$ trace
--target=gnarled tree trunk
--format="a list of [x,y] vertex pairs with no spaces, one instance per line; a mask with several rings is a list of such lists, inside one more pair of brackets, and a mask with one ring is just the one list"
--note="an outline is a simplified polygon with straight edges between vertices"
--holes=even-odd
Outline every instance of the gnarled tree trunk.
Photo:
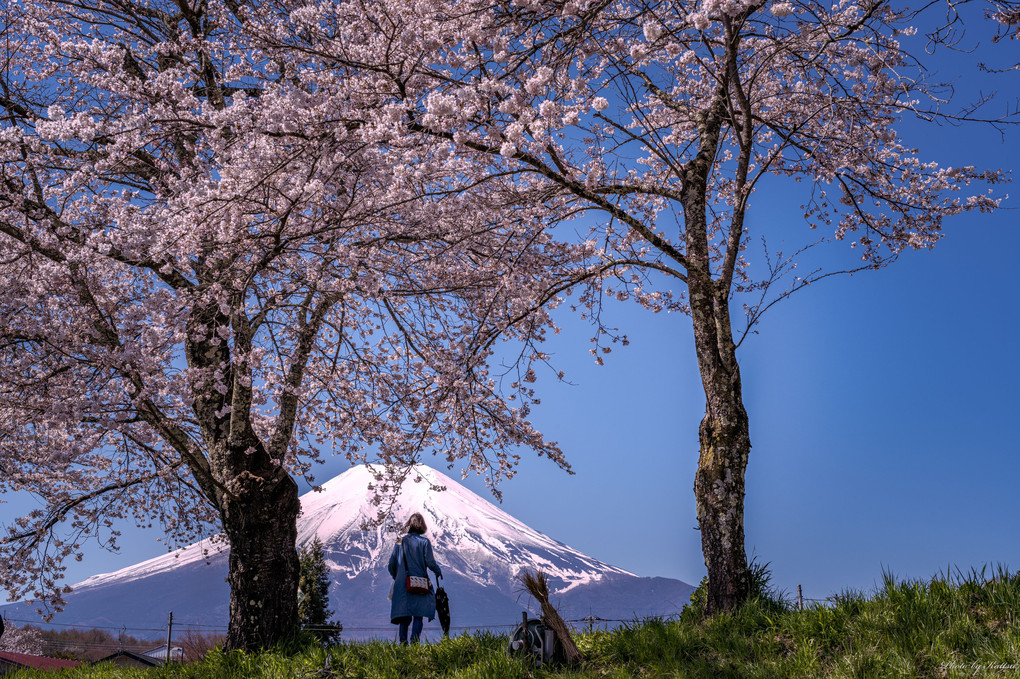
[[[281,398],[281,424],[276,431],[275,448],[266,445],[251,426],[252,398],[249,373],[243,357],[235,361],[228,343],[215,341],[207,333],[209,328],[223,327],[230,323],[234,329],[234,344],[240,358],[250,349],[250,329],[239,313],[228,319],[215,305],[197,306],[189,320],[189,341],[185,344],[189,366],[197,372],[193,407],[206,446],[207,458],[196,455],[188,458],[197,482],[218,510],[230,547],[228,580],[231,593],[227,648],[251,651],[270,647],[294,633],[299,626],[297,593],[300,567],[296,547],[298,515],[300,511],[298,486],[283,466],[283,458],[293,425],[294,397]],[[308,348],[296,352],[293,382],[300,382],[300,370]]]
[[278,469],[265,471],[266,475],[242,474],[236,496],[224,500],[221,512],[222,522],[230,544],[228,581],[230,585],[230,615],[226,646],[232,649],[254,650],[268,647],[284,639],[295,631],[298,623],[297,596],[299,572],[299,559],[296,551],[297,519],[300,508],[297,485],[289,475]]

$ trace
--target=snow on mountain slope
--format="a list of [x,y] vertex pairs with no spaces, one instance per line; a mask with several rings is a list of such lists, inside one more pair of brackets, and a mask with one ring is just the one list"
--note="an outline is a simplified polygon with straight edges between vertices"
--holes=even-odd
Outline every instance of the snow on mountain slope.
[[[561,591],[595,581],[609,574],[633,575],[625,571],[589,557],[529,527],[447,476],[431,468],[419,465],[404,484],[391,512],[392,517],[401,523],[416,510],[422,513],[429,528],[428,535],[439,557],[446,577],[458,575],[483,584],[501,586],[512,580],[522,568],[541,568]],[[328,553],[338,555],[333,572],[352,580],[368,570],[377,571],[384,568],[394,544],[394,535],[381,527],[368,532],[361,529],[362,524],[373,518],[376,510],[367,487],[373,480],[368,468],[362,466],[350,470],[323,485],[321,493],[310,492],[302,497],[302,516],[299,523],[299,544],[305,544],[317,536],[327,548]],[[445,487],[442,491],[429,490],[431,486]]]
[[[443,585],[450,594],[455,627],[466,628],[512,624],[526,607],[537,610],[516,579],[522,569],[541,569],[548,577],[553,598],[567,618],[593,615],[609,619],[629,619],[674,613],[687,601],[692,588],[681,581],[659,578],[642,578],[583,554],[527,526],[442,473],[421,464],[413,469],[391,508],[389,525],[403,522],[416,510],[424,515],[437,558],[444,573]],[[297,536],[300,548],[318,537],[324,546],[333,581],[329,597],[348,638],[368,637],[388,632],[390,576],[385,568],[397,537],[385,525],[367,530],[361,528],[378,513],[369,485],[375,480],[369,467],[354,467],[303,496]],[[161,624],[170,610],[181,624],[226,625],[229,594],[226,584],[227,556],[225,542],[209,539],[115,572],[93,576],[74,586],[66,609],[54,621],[77,624],[146,627]],[[32,608],[29,603],[3,607],[9,617],[24,618]]]

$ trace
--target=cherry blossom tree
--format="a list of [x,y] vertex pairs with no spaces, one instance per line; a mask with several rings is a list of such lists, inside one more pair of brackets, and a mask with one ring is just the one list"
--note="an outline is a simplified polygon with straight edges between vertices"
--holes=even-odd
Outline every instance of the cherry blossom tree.
[[41,655],[44,651],[44,642],[39,629],[32,626],[16,627],[12,623],[0,624],[0,650],[9,652],[33,655]]
[[[247,27],[252,11],[233,2],[112,0],[73,2],[24,1],[5,4],[0,124],[0,493],[35,493],[41,507],[9,523],[0,539],[0,580],[14,598],[30,596],[59,607],[64,560],[81,557],[90,537],[116,548],[118,519],[163,527],[171,547],[219,525],[229,545],[230,621],[227,646],[248,649],[270,645],[293,631],[298,621],[297,482],[321,454],[380,463],[379,492],[428,451],[482,473],[494,485],[513,474],[519,448],[530,448],[569,470],[560,450],[530,427],[532,361],[543,360],[533,347],[551,325],[545,309],[532,314],[535,272],[569,269],[584,249],[555,242],[543,231],[550,199],[527,200],[527,190],[493,184],[462,195],[449,190],[471,180],[456,160],[427,145],[392,139],[382,132],[378,97],[354,68],[317,73],[252,41]],[[491,371],[488,360],[499,337],[513,340],[522,357],[508,375]]]
[[[882,268],[907,249],[928,249],[940,239],[944,219],[961,213],[996,209],[999,200],[986,186],[1003,180],[1000,172],[938,165],[900,141],[898,125],[907,117],[978,119],[974,109],[950,116],[925,68],[925,41],[908,22],[919,14],[880,0],[706,0],[668,3],[625,0],[491,1],[439,0],[423,3],[379,0],[346,4],[279,3],[251,13],[268,48],[324,73],[353,66],[362,67],[367,88],[384,95],[374,120],[396,142],[417,136],[440,153],[462,158],[478,186],[491,184],[548,201],[550,226],[562,241],[586,243],[589,269],[578,303],[598,324],[596,355],[620,337],[599,323],[599,304],[606,294],[634,300],[653,311],[677,310],[689,315],[706,404],[694,490],[708,578],[707,612],[733,609],[748,597],[749,584],[744,535],[745,472],[751,447],[748,415],[743,404],[737,346],[773,303],[829,275]],[[790,237],[788,225],[761,220],[761,233],[752,234],[747,219],[757,189],[768,186],[800,196],[805,224],[803,245],[760,252],[755,244],[775,231]],[[848,246],[850,260],[834,269],[807,265],[805,258],[826,242]],[[1008,34],[1014,4],[998,3],[991,13]],[[566,279],[551,270],[533,290],[548,292]],[[744,327],[734,327],[734,306],[745,315]]]

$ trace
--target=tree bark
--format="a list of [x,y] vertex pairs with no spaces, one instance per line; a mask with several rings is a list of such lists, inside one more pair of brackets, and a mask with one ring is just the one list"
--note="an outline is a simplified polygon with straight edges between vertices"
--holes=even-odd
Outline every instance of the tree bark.
[[748,599],[750,583],[745,548],[744,523],[745,475],[750,449],[749,422],[742,401],[740,376],[730,329],[728,305],[721,295],[693,315],[696,350],[706,398],[706,412],[699,429],[700,454],[694,487],[703,552],[708,574],[708,588],[705,614],[734,610]]
[[[748,417],[742,402],[740,374],[729,314],[730,278],[724,275],[719,281],[713,278],[706,199],[708,179],[720,141],[722,117],[725,111],[725,86],[720,86],[714,102],[699,123],[701,144],[698,155],[685,166],[681,194],[685,217],[687,254],[689,263],[687,280],[696,353],[706,401],[706,412],[699,429],[700,455],[694,486],[702,545],[708,576],[706,614],[734,610],[746,601],[749,595],[749,576],[744,541],[745,472],[750,450]],[[738,236],[733,247],[739,244]]]
[[[251,426],[250,388],[243,386],[241,377],[251,378],[243,361],[234,362],[229,344],[212,340],[208,333],[231,322],[215,303],[195,307],[189,320],[186,354],[189,366],[196,371],[193,408],[206,445],[209,469],[218,482],[209,497],[218,509],[230,549],[228,578],[231,594],[226,648],[252,651],[273,646],[295,632],[299,625],[297,595],[300,567],[296,548],[298,515],[300,511],[298,486],[282,465],[286,436],[277,455],[273,456]],[[235,342],[245,348],[250,342],[246,324],[235,333]]]
[[228,580],[230,587],[230,616],[226,644],[227,648],[251,651],[269,647],[285,639],[295,631],[298,623],[297,596],[299,573],[299,559],[296,551],[297,521],[300,507],[297,483],[279,468],[269,471],[266,476],[243,472],[239,477],[235,495],[224,500],[221,511],[222,523],[229,540],[230,550]]

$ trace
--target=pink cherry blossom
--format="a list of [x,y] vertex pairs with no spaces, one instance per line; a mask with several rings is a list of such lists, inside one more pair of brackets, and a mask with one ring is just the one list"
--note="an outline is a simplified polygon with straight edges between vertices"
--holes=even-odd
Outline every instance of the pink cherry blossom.
[[[87,535],[117,548],[116,520],[161,525],[169,548],[218,527],[225,531],[232,553],[230,646],[251,648],[281,637],[296,620],[296,476],[313,480],[314,463],[327,454],[381,464],[381,473],[397,479],[426,454],[485,476],[497,494],[499,480],[513,476],[521,449],[529,449],[570,470],[561,451],[528,423],[541,341],[551,324],[552,293],[536,309],[535,280],[579,260],[584,248],[553,241],[543,233],[549,200],[527,200],[528,187],[518,189],[522,204],[508,207],[498,184],[464,194],[457,189],[478,183],[452,144],[420,144],[404,128],[410,107],[381,93],[391,82],[376,69],[318,66],[294,35],[355,58],[374,56],[384,45],[446,45],[442,31],[385,36],[365,26],[357,8],[203,3],[55,3],[21,2],[7,13],[0,139],[0,295],[0,412],[0,492],[37,494],[43,506],[6,523],[0,536],[0,579],[10,594],[59,607],[64,560],[82,556]],[[472,106],[497,95],[520,122],[510,135],[524,144],[533,137],[525,91],[493,81],[462,95],[440,92],[424,103],[427,123],[439,130],[463,126],[461,144],[497,143],[517,153],[499,130],[470,127]],[[489,361],[502,338],[524,351],[510,371]],[[553,83],[552,67],[533,74],[544,86]],[[326,35],[332,20],[341,20],[346,35]],[[275,574],[259,583],[245,574],[252,572]]]

